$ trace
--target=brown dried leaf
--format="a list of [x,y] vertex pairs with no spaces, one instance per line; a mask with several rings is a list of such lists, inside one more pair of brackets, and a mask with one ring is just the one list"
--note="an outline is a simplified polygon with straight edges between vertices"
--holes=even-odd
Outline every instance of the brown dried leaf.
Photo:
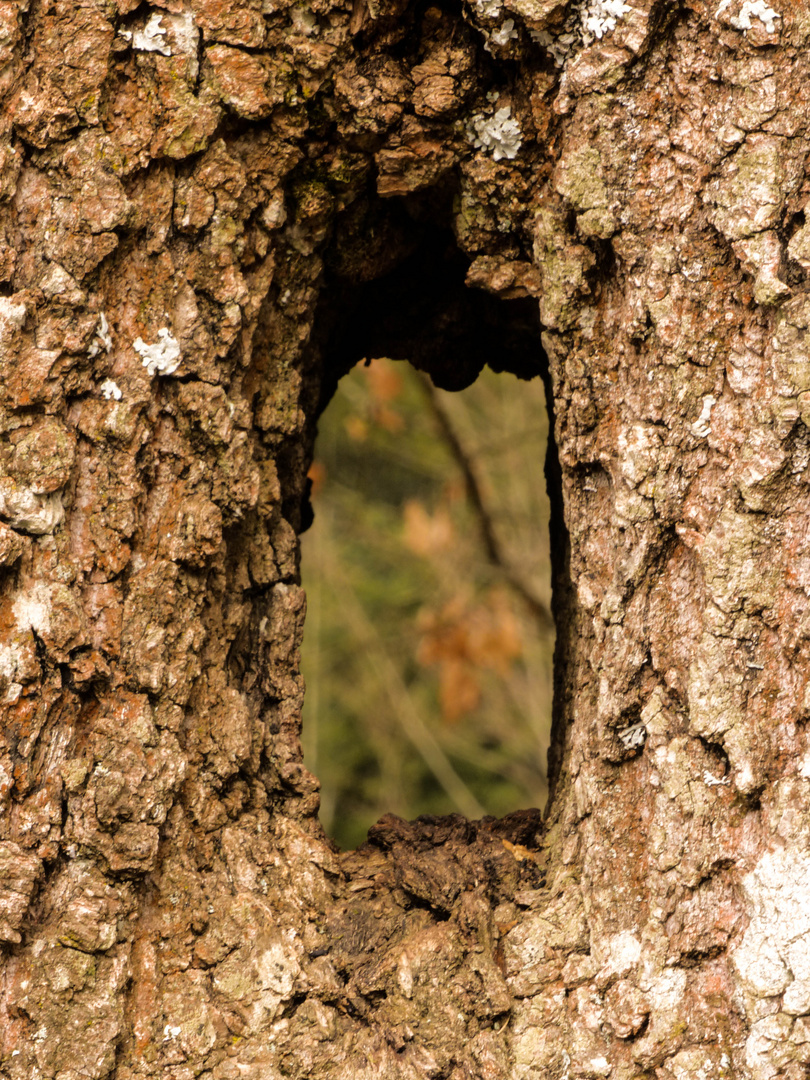
[[454,540],[454,531],[452,522],[446,508],[440,506],[432,515],[420,500],[412,499],[406,502],[403,509],[404,529],[404,539],[408,549],[421,556],[429,556],[452,547]]

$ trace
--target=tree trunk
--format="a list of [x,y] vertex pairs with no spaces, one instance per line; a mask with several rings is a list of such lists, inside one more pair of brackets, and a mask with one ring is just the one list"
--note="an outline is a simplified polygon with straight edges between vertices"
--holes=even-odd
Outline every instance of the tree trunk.
[[[487,0],[431,7],[394,0],[298,4],[166,0],[149,11],[132,0],[3,3],[0,356],[0,687],[4,714],[0,740],[0,1076],[5,1080],[368,1078],[800,1078],[810,1064],[810,561],[810,351],[810,225],[805,225],[810,7],[802,1],[719,0]],[[468,384],[483,364],[548,378],[556,435],[547,470],[555,512],[556,698],[548,812],[520,811],[502,821],[382,819],[360,850],[339,855],[317,825],[318,783],[301,765],[298,655],[304,612],[295,538],[307,513],[305,480],[319,410],[348,365],[373,354],[409,359],[448,389]]]

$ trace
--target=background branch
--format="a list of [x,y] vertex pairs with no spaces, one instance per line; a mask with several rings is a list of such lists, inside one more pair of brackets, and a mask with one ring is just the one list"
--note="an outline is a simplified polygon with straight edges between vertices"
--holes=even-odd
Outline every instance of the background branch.
[[554,623],[550,610],[518,572],[503,547],[495,529],[493,517],[488,508],[474,462],[463,446],[438,391],[428,376],[418,371],[418,380],[446,444],[462,473],[469,502],[477,519],[485,551],[489,562],[499,570],[508,584],[527,606],[543,628],[553,629]]

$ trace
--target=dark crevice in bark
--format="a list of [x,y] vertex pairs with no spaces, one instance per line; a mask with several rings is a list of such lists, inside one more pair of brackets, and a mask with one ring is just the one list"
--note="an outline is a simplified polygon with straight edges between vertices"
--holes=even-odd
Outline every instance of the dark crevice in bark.
[[551,806],[555,796],[565,738],[567,681],[565,675],[572,635],[565,630],[572,617],[574,596],[571,580],[569,534],[565,523],[562,470],[558,452],[554,396],[550,369],[547,362],[540,373],[544,383],[548,421],[548,438],[544,470],[550,507],[549,529],[552,582],[551,604],[553,620],[557,629],[553,662],[553,688],[551,733],[547,766],[548,797],[547,808]]
[[316,346],[323,358],[319,413],[328,405],[340,378],[360,360],[383,356],[407,360],[430,375],[435,385],[448,390],[462,389],[473,382],[486,363],[495,371],[509,371],[524,379],[541,375],[547,363],[539,338],[540,330],[536,301],[529,299],[501,300],[485,292],[471,289],[464,283],[470,260],[461,252],[449,227],[456,184],[447,179],[444,184],[406,199],[381,200],[352,208],[338,220],[332,245],[325,255],[326,271],[315,324]]
[[[456,0],[423,0],[411,5],[396,1],[384,10],[379,4],[374,18],[368,18],[368,0],[354,0],[354,21],[363,16],[363,22],[355,34],[354,43],[358,53],[371,57],[378,55],[415,62],[425,47],[424,23],[427,15],[432,23],[442,20],[453,26],[453,33],[475,33],[475,27],[467,24],[463,5]],[[494,76],[497,69],[479,46],[477,53],[478,64],[487,69],[487,73]]]

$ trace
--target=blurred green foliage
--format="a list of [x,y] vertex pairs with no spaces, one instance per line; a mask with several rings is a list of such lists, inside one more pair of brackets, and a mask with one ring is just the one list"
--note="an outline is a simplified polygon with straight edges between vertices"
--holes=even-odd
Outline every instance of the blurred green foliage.
[[436,417],[436,407],[444,413],[477,480],[487,515],[516,577],[547,606],[550,600],[547,497],[543,469],[548,424],[542,384],[485,371],[473,386],[456,395],[428,389],[422,377],[407,364],[378,359],[345,377],[321,421],[312,471],[315,523],[302,540],[302,575],[309,603],[301,661],[307,686],[303,722],[304,761],[322,782],[321,822],[344,849],[361,844],[369,826],[387,811],[407,818],[458,811],[474,817],[545,804],[545,762],[550,720],[552,633],[532,612],[501,567],[492,564],[482,540],[480,515],[470,501],[458,457]]

